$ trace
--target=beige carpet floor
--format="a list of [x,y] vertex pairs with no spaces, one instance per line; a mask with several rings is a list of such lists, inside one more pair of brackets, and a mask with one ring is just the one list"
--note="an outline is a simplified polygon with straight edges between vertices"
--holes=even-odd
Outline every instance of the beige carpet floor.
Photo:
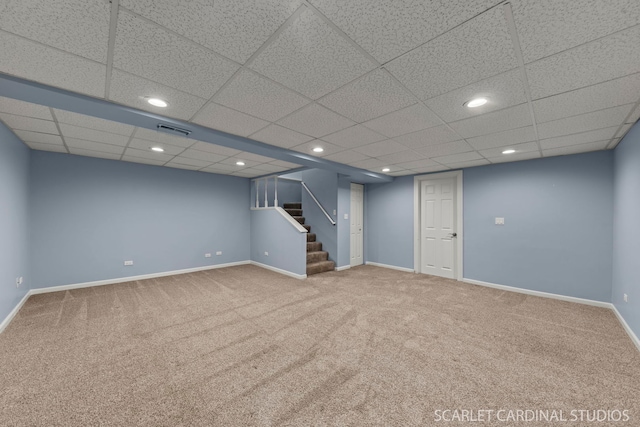
[[[640,426],[640,355],[610,310],[496,290],[433,277],[367,266],[322,274],[301,282],[251,265],[176,276],[32,296],[0,338],[0,426],[308,426],[557,425]],[[448,419],[465,410],[502,410],[502,420],[519,410],[539,410],[569,418],[572,410],[585,417],[598,410],[628,410],[628,422],[517,422],[499,421],[469,422],[436,421],[438,415]]]

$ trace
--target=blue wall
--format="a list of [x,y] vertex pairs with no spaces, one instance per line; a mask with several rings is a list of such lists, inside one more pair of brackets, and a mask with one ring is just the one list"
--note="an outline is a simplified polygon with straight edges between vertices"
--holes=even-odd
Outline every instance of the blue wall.
[[[637,123],[629,132],[615,150],[614,155],[614,215],[613,248],[613,285],[611,298],[613,303],[636,335],[640,337],[640,266],[639,262],[640,248],[640,127]],[[623,293],[628,294],[628,304],[623,301]]]
[[[0,293],[0,324],[25,295],[30,287],[31,278],[29,272],[28,252],[29,230],[28,218],[29,208],[29,171],[30,149],[17,138],[4,124],[0,122]],[[20,276],[24,277],[24,283],[17,289],[16,278]]]
[[[250,193],[248,179],[63,154],[33,151],[31,161],[31,220],[32,240],[31,251],[33,288],[71,284],[249,260],[250,256],[250,217],[247,198]],[[123,266],[124,260],[134,260],[134,266]],[[212,258],[205,258],[204,253],[212,253]],[[223,251],[222,256],[216,256],[215,251]]]
[[[607,151],[471,168],[464,171],[464,277],[509,286],[601,301],[610,301],[612,268],[613,192],[613,152]],[[505,217],[505,225],[497,227],[494,223],[495,217]]]
[[412,269],[414,268],[413,249],[414,208],[413,197],[413,176],[397,177],[392,183],[376,184],[367,184],[365,188],[364,229],[364,253],[365,261]]
[[[318,241],[322,242],[323,246],[323,250],[329,252],[329,259],[333,261],[337,261],[337,230],[336,226],[332,225],[317,205],[309,195],[306,190],[302,189],[302,200],[303,214],[306,220],[306,224],[311,226],[311,233],[316,233]],[[338,174],[334,172],[316,169],[302,171],[302,179],[327,212],[335,221],[337,215],[333,215],[333,211],[337,210],[338,194]]]
[[[276,209],[258,209],[251,211],[251,260],[300,275],[306,275],[306,234],[299,231],[284,217]],[[268,252],[268,257],[264,252]]]

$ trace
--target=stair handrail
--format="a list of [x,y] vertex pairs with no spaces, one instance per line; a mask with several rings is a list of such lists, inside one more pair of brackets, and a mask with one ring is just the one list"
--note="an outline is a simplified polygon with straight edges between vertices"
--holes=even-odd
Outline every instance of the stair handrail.
[[327,218],[331,223],[332,225],[336,225],[336,223],[327,212],[320,203],[307,186],[303,181],[300,181],[301,184],[318,206]]

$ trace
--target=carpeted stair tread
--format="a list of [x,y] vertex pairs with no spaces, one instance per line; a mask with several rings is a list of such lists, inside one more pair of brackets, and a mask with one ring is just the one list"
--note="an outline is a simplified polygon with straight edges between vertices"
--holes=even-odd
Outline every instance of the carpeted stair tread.
[[328,253],[325,251],[316,251],[314,252],[307,252],[307,264],[311,264],[328,260]]
[[312,263],[307,265],[306,269],[307,275],[311,275],[325,272],[329,271],[333,271],[335,268],[335,263],[332,261],[323,261],[319,262]]
[[284,208],[285,210],[290,209],[302,209],[302,207],[301,203],[284,203]]
[[310,232],[311,226],[303,224],[301,225],[309,232]]
[[307,242],[315,242],[316,240],[316,234],[314,233],[307,233]]
[[301,216],[293,216],[293,218],[301,224],[304,224],[305,220],[305,217]]
[[302,209],[285,209],[286,212],[290,215],[295,217],[296,216],[302,216]]
[[308,242],[307,245],[307,252],[314,252],[321,251],[322,249],[322,243],[320,242]]

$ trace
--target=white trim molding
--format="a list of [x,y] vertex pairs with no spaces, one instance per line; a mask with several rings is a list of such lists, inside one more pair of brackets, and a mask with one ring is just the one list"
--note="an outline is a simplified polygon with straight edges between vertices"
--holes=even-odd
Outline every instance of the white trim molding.
[[297,230],[301,233],[308,233],[307,229],[305,228],[282,208],[280,207],[266,207],[256,208],[252,207],[251,209],[252,211],[269,210],[275,210]]
[[639,351],[640,351],[640,340],[617,309],[614,304],[611,304],[611,308],[618,320],[622,325],[628,335]]
[[464,236],[463,229],[463,170],[414,176],[414,270],[417,274],[421,272],[421,228],[420,224],[421,218],[421,202],[420,198],[421,190],[421,182],[440,179],[455,178],[456,182],[456,227],[457,239],[455,263],[456,276],[455,279],[459,281],[463,281],[463,240]]
[[368,261],[364,264],[368,265],[384,268],[396,270],[404,272],[414,273],[416,271],[415,270],[408,268],[390,265],[374,262]]
[[298,279],[306,279],[308,275],[304,274],[302,275],[278,268],[254,261],[251,261],[250,264],[253,265],[269,270],[285,275],[291,277]]
[[343,271],[351,268],[351,266],[350,265],[347,265],[343,266],[337,267],[336,266],[335,271]]
[[0,324],[0,332],[1,334],[10,323],[17,314],[27,300],[31,295],[31,291],[28,291],[20,301],[14,308]]

